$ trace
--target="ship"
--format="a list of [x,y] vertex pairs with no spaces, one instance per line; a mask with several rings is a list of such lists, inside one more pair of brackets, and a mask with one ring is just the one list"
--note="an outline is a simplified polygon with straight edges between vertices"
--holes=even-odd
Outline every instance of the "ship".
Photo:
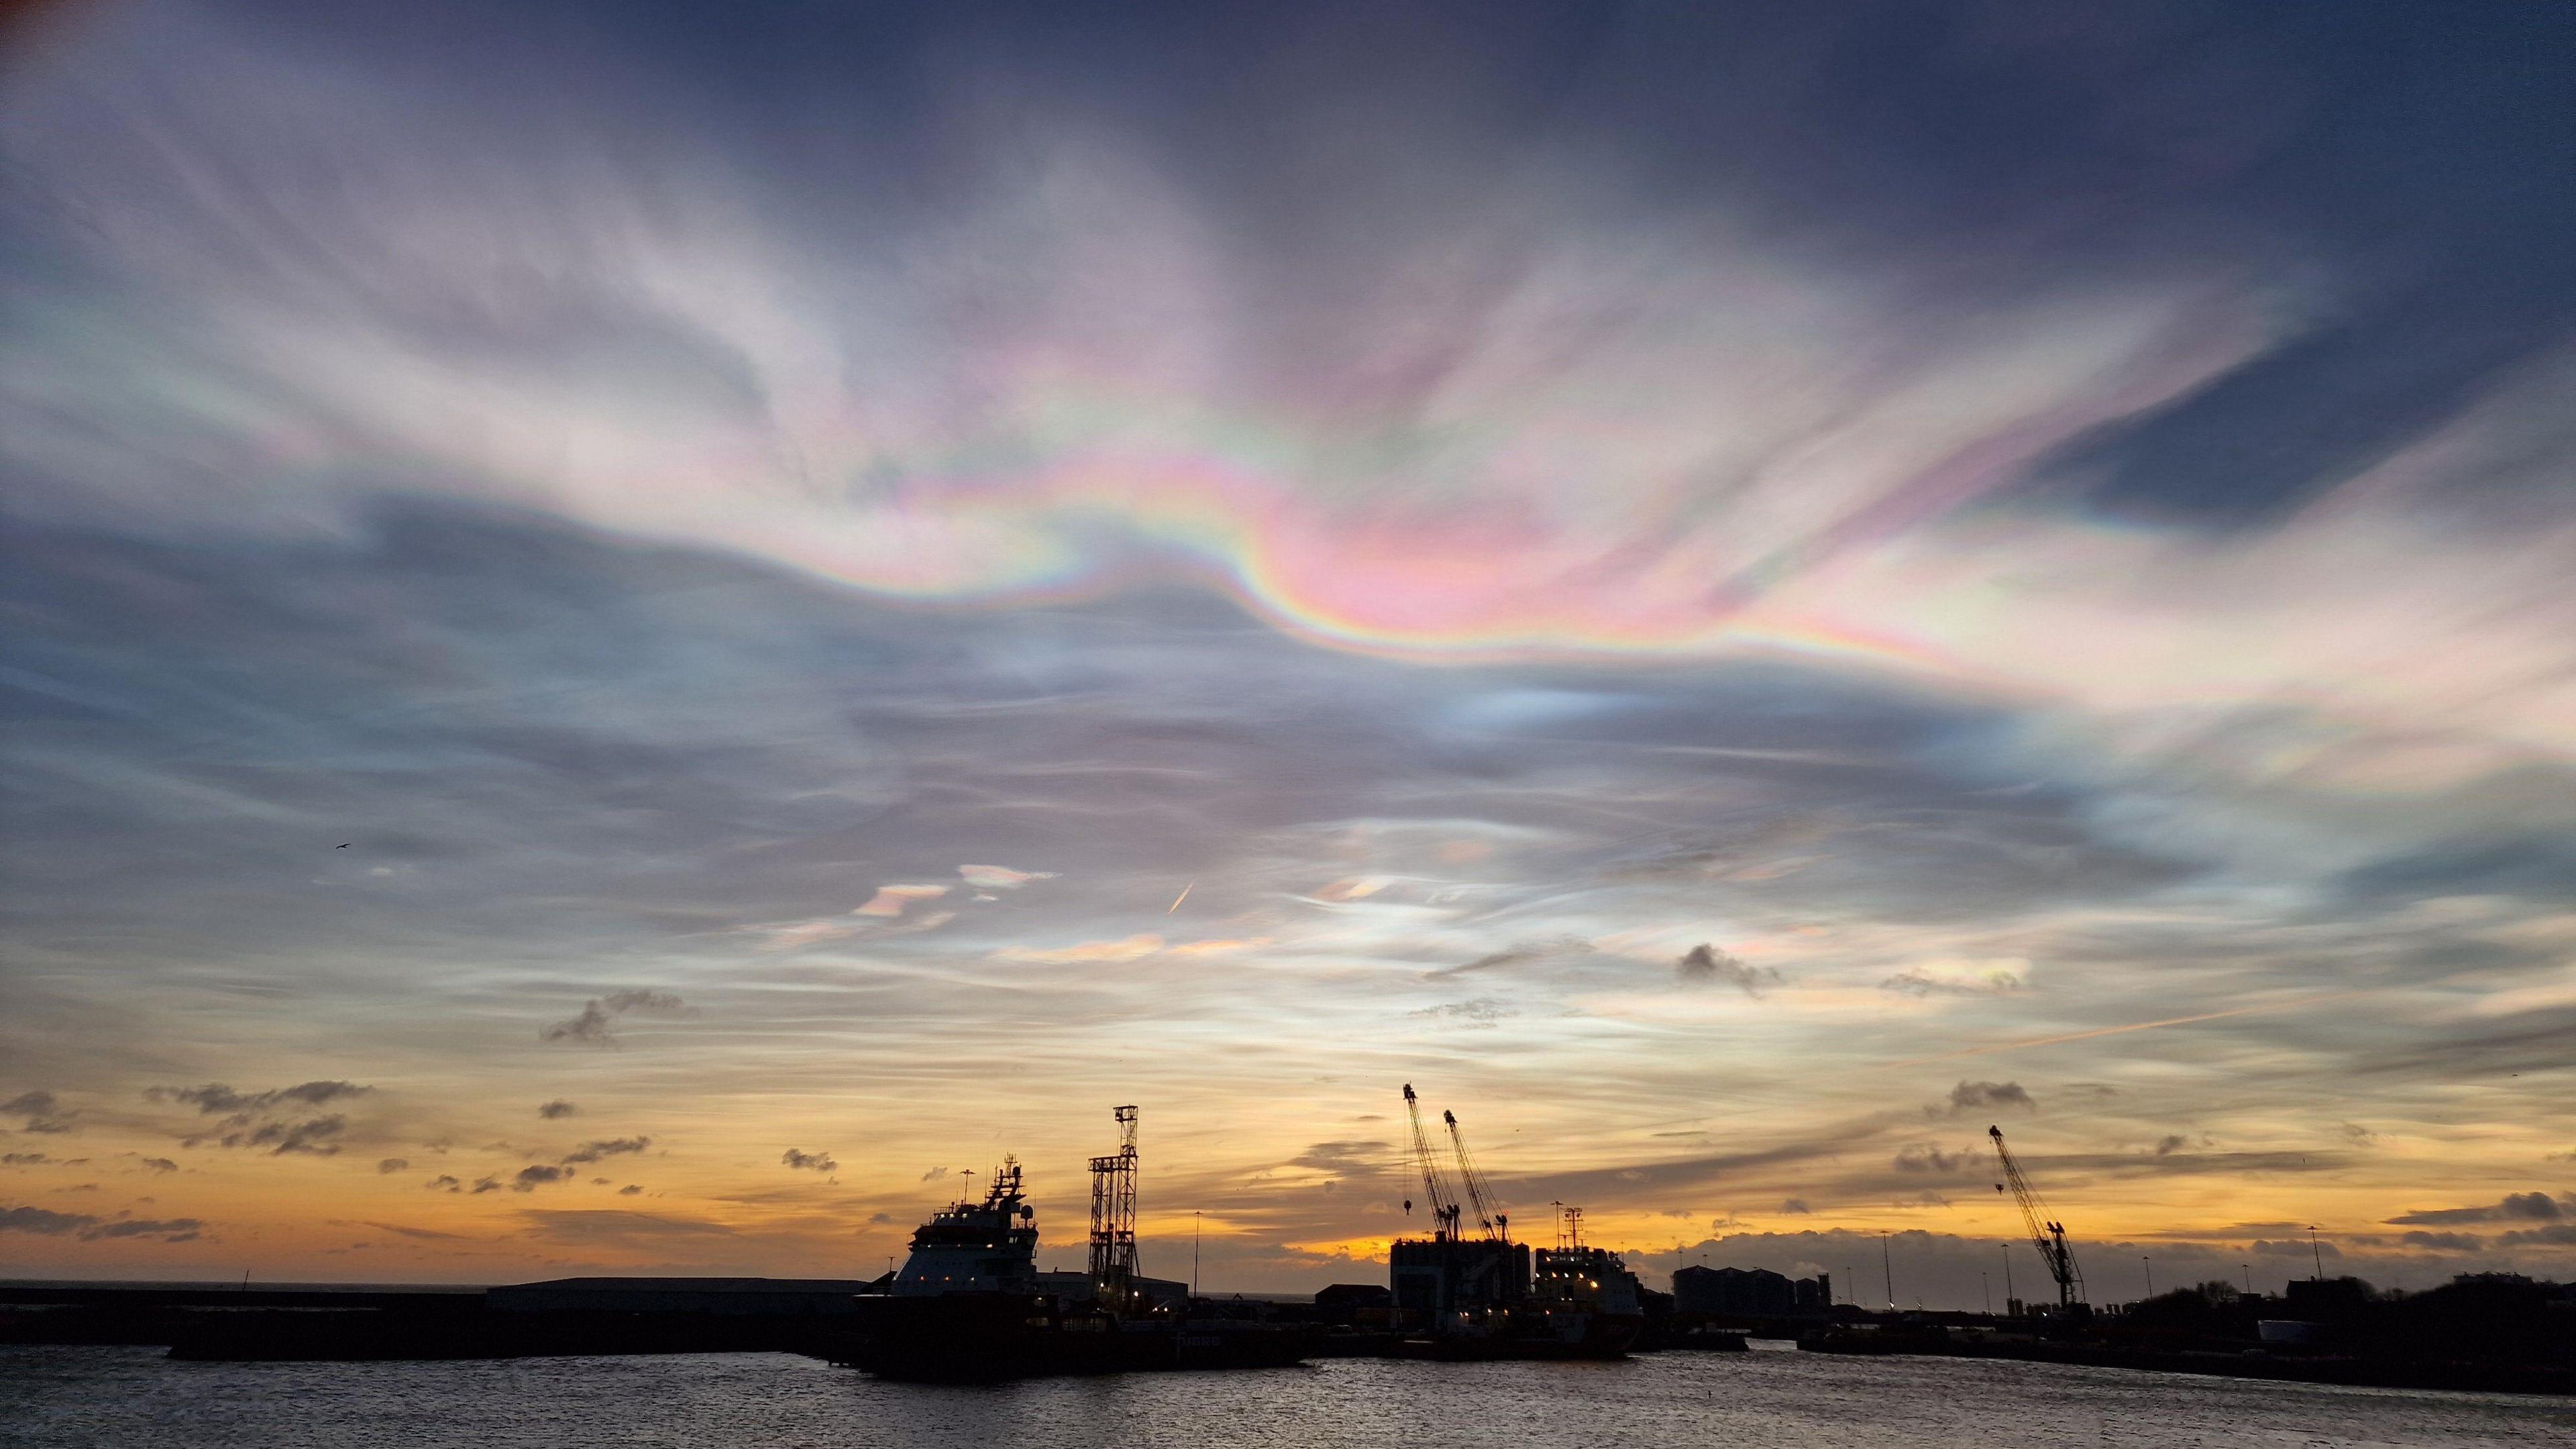
[[[1581,1243],[1581,1208],[1558,1204],[1557,1247],[1534,1250],[1510,1237],[1511,1219],[1466,1146],[1463,1130],[1453,1111],[1441,1114],[1463,1198],[1450,1187],[1423,1121],[1419,1097],[1409,1083],[1402,1090],[1414,1154],[1434,1228],[1429,1238],[1401,1238],[1390,1245],[1389,1268],[1395,1330],[1391,1351],[1399,1357],[1457,1360],[1620,1357],[1634,1344],[1644,1324],[1641,1286],[1615,1254]],[[1471,1211],[1476,1225],[1472,1235],[1465,1224]]]
[[1070,1274],[1040,1274],[1035,1265],[1039,1232],[1017,1159],[1008,1158],[991,1174],[982,1200],[959,1199],[916,1229],[906,1261],[881,1294],[860,1295],[852,1327],[827,1344],[823,1357],[883,1378],[936,1382],[982,1382],[1052,1375],[1288,1366],[1302,1362],[1314,1349],[1314,1334],[1306,1327],[1192,1318],[1186,1295],[1177,1302],[1144,1292],[1136,1268],[1133,1219],[1135,1162],[1134,1108],[1121,1108],[1122,1153],[1092,1160],[1095,1180],[1091,1273],[1069,1286]]

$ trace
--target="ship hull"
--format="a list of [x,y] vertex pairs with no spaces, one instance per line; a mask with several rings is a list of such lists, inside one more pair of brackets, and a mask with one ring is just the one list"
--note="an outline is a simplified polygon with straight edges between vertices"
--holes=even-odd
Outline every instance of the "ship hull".
[[1304,1329],[1237,1323],[1197,1324],[1150,1320],[1122,1323],[1101,1316],[1058,1311],[1051,1298],[1005,1294],[965,1294],[934,1297],[866,1300],[851,1330],[827,1345],[823,1357],[879,1377],[921,1382],[989,1382],[1041,1376],[1284,1367],[1301,1363],[1313,1351],[1312,1334]]

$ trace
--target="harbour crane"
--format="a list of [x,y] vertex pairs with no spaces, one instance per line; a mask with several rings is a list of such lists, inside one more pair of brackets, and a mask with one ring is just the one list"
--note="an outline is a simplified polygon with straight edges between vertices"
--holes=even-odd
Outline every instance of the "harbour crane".
[[1990,1126],[1989,1133],[2006,1181],[1995,1185],[1999,1195],[2008,1192],[2015,1200],[2024,1219],[2026,1231],[2047,1266],[2056,1285],[2060,1311],[2071,1311],[2082,1304],[2083,1283],[2061,1222],[2046,1218],[2046,1207],[2007,1148],[1999,1126]]
[[1454,1112],[1444,1111],[1443,1116],[1452,1144],[1469,1205],[1477,1217],[1484,1236],[1494,1242],[1508,1242],[1508,1215],[1501,1210],[1502,1204],[1476,1165],[1466,1145]]
[[1416,1159],[1424,1184],[1426,1196],[1434,1221],[1435,1240],[1450,1241],[1457,1239],[1461,1211],[1441,1175],[1423,1123],[1417,1097],[1410,1083],[1402,1086]]

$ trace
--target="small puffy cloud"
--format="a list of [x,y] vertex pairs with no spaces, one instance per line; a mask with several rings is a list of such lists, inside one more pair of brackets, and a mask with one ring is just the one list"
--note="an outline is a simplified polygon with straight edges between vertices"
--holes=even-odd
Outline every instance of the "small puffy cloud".
[[283,1104],[317,1108],[330,1102],[369,1094],[376,1089],[342,1080],[318,1080],[256,1093],[240,1093],[223,1083],[210,1083],[196,1087],[152,1087],[143,1094],[148,1101],[175,1102],[196,1107],[200,1115],[257,1113]]
[[1588,942],[1573,936],[1559,937],[1516,943],[1463,964],[1428,973],[1434,978],[1498,969],[1526,962],[1564,956],[1579,956],[1591,954],[1595,948]]
[[1783,978],[1776,969],[1751,966],[1731,954],[1703,942],[1684,954],[1675,964],[1678,979],[1686,986],[1732,985],[1751,997],[1759,998],[1763,985],[1777,983]]
[[130,1219],[106,1223],[79,1233],[84,1240],[154,1237],[172,1243],[191,1241],[200,1236],[203,1223],[193,1217],[167,1220],[150,1220]]
[[1344,1139],[1313,1143],[1289,1161],[1291,1165],[1341,1176],[1363,1176],[1379,1171],[1387,1164],[1392,1149],[1386,1141],[1375,1139]]
[[1949,1174],[1963,1171],[1981,1160],[1980,1155],[1970,1150],[1948,1152],[1931,1143],[1914,1143],[1903,1147],[1893,1159],[1893,1167],[1899,1172]]
[[1475,998],[1469,1000],[1426,1007],[1409,1014],[1414,1016],[1450,1020],[1472,1028],[1492,1028],[1501,1020],[1518,1015],[1517,1008],[1498,998]]
[[563,1181],[576,1175],[569,1168],[539,1164],[520,1169],[510,1183],[511,1190],[524,1193],[533,1191],[539,1186]]
[[165,1220],[126,1219],[107,1221],[88,1214],[67,1214],[40,1208],[23,1206],[0,1208],[0,1232],[19,1232],[47,1236],[73,1235],[84,1241],[135,1238],[158,1238],[167,1242],[184,1242],[198,1237],[204,1223],[192,1218]]
[[29,1090],[0,1105],[0,1115],[20,1117],[25,1132],[47,1134],[66,1133],[72,1130],[69,1113],[60,1113],[57,1099],[49,1091]]
[[463,1235],[441,1231],[389,1223],[369,1221],[364,1225],[386,1232],[409,1238],[433,1241],[468,1241]]
[[933,1167],[924,1172],[918,1180],[924,1183],[928,1183],[940,1180],[949,1175],[950,1169],[946,1167]]
[[1812,1213],[1811,1207],[1804,1199],[1791,1198],[1784,1201],[1780,1210],[1785,1215],[1807,1215]]
[[1029,882],[1056,878],[1056,872],[1021,871],[999,866],[970,864],[958,866],[958,872],[968,885],[986,891],[1014,889]]
[[1165,950],[1165,939],[1158,934],[1144,933],[1119,939],[1085,942],[1065,947],[1048,949],[1011,947],[994,952],[992,959],[1033,964],[1069,964],[1118,963],[1136,960]]
[[379,1161],[377,1169],[380,1174],[390,1174],[406,1170],[411,1166],[407,1159],[399,1158],[386,1158]]
[[619,1189],[618,1195],[625,1196],[639,1195],[643,1190],[640,1184],[629,1184]]
[[306,1154],[329,1156],[340,1152],[339,1144],[328,1141],[346,1129],[346,1117],[334,1114],[294,1123],[279,1121],[263,1123],[246,1134],[229,1134],[219,1139],[224,1146],[252,1145],[270,1147],[270,1155]]
[[42,1152],[13,1152],[0,1155],[0,1165],[17,1166],[28,1166],[44,1164],[49,1160],[47,1154]]
[[461,1191],[463,1186],[461,1180],[454,1176],[442,1174],[430,1180],[425,1186],[432,1191],[442,1190],[453,1193]]
[[2189,1145],[2189,1139],[2178,1134],[2164,1136],[2154,1145],[2154,1153],[2158,1156],[2166,1156]]
[[557,1120],[578,1114],[579,1108],[569,1100],[557,1099],[542,1104],[535,1110],[540,1119]]
[[875,918],[892,919],[900,916],[914,904],[940,898],[948,894],[952,888],[945,884],[926,884],[899,884],[880,886],[868,901],[855,909],[852,914]]
[[2023,978],[2011,970],[1997,969],[1973,977],[1937,976],[1916,968],[1911,968],[1881,981],[1879,989],[1920,998],[1936,995],[1977,996],[2004,994],[2019,990],[2025,985]]
[[1950,1110],[1954,1115],[1977,1110],[2016,1107],[2025,1110],[2036,1110],[2036,1102],[2017,1081],[2000,1082],[1984,1081],[1971,1082],[1963,1080],[1955,1085],[1949,1095]]
[[586,1142],[559,1160],[565,1164],[587,1164],[597,1162],[609,1157],[641,1153],[649,1148],[651,1139],[644,1135],[629,1138],[605,1139]]
[[2548,1221],[2563,1216],[2561,1205],[2544,1191],[2507,1194],[2500,1202],[2491,1205],[2415,1211],[2384,1220],[2393,1225],[2434,1225],[2523,1221]]
[[2453,1252],[2477,1251],[2484,1246],[2484,1240],[2473,1234],[2418,1231],[2403,1234],[2399,1241],[2407,1246],[2434,1251]]
[[57,1235],[69,1233],[96,1223],[97,1219],[86,1215],[66,1214],[40,1208],[22,1207],[0,1208],[0,1232],[21,1232],[40,1235]]
[[611,1027],[623,1014],[675,1014],[685,1010],[685,1002],[675,994],[650,990],[628,990],[589,1000],[576,1017],[541,1028],[538,1037],[543,1042],[566,1041],[598,1046],[614,1046],[619,1042]]
[[476,1180],[470,1188],[469,1195],[475,1195],[502,1190],[504,1185],[497,1176],[487,1175]]
[[791,1147],[782,1154],[781,1163],[791,1169],[829,1173],[837,1170],[838,1163],[825,1152],[809,1153]]

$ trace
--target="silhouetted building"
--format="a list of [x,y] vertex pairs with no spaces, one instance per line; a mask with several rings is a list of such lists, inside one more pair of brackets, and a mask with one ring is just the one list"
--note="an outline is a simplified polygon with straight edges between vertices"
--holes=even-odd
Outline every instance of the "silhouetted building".
[[1676,1271],[1673,1280],[1676,1311],[1704,1316],[1773,1317],[1826,1314],[1833,1304],[1829,1275],[1794,1280],[1770,1270],[1689,1266]]
[[1352,1324],[1367,1321],[1384,1324],[1393,1301],[1390,1288],[1375,1284],[1334,1284],[1318,1292],[1314,1300],[1316,1321],[1333,1324]]

